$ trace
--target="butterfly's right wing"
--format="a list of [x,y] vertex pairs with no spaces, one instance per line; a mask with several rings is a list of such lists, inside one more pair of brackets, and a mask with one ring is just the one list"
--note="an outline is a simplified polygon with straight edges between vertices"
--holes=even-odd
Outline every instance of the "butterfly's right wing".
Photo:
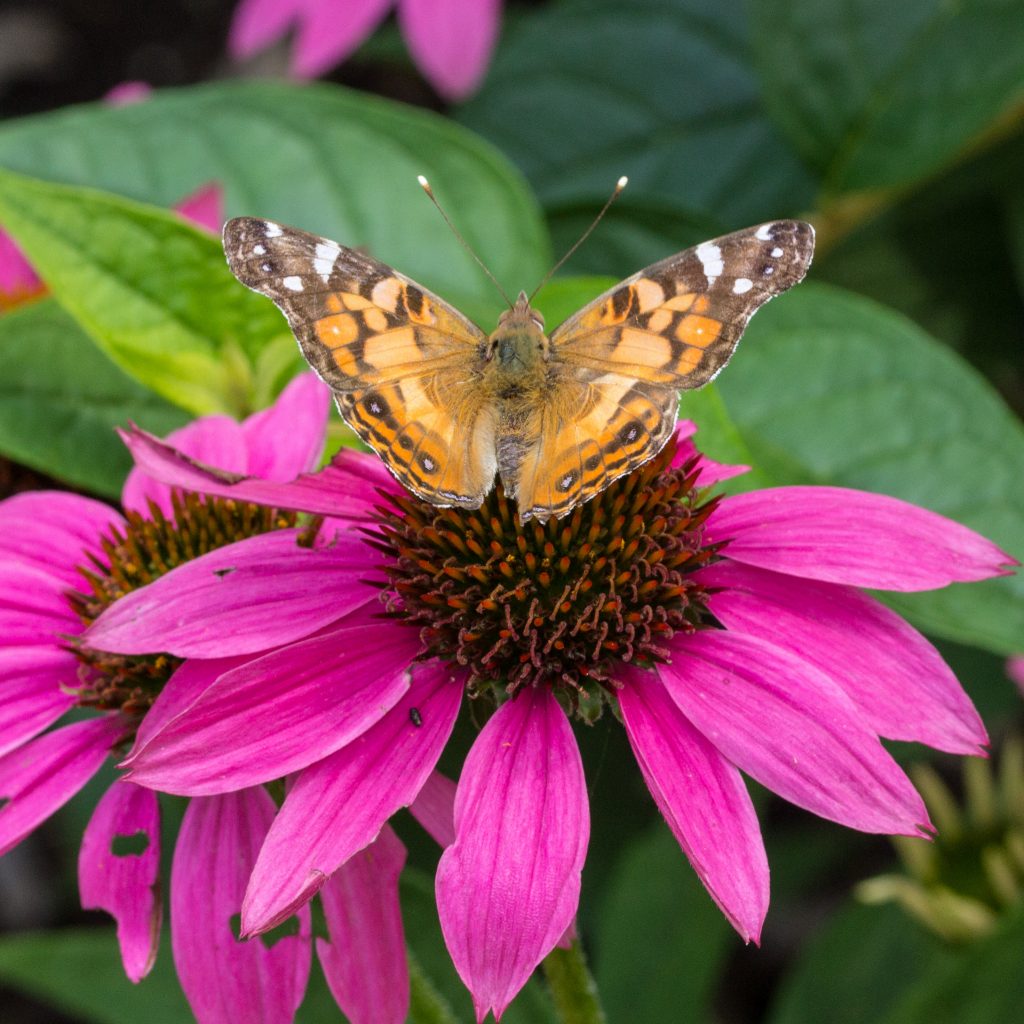
[[285,315],[308,363],[334,391],[341,414],[406,487],[432,504],[478,507],[492,484],[495,470],[494,435],[497,412],[480,388],[486,338],[479,329],[443,300],[372,257],[303,231],[255,218],[236,218],[225,226],[223,242],[230,269],[243,284],[271,299]]

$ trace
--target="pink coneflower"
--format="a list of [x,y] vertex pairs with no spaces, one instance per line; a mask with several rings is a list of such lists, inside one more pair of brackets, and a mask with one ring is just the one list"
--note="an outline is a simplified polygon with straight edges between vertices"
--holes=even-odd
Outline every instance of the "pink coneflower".
[[498,33],[502,0],[305,0],[242,0],[236,9],[229,37],[229,49],[234,56],[244,59],[272,44],[293,26],[297,32],[290,65],[293,76],[310,79],[324,73],[347,58],[373,31],[392,8],[397,8],[398,22],[414,61],[440,95],[451,100],[462,100],[475,91],[484,76]]
[[[202,666],[166,656],[116,657],[89,649],[81,641],[87,626],[122,596],[188,560],[243,537],[296,538],[295,514],[175,491],[133,469],[123,489],[124,515],[98,501],[70,493],[40,491],[21,494],[0,502],[0,794],[0,855],[14,847],[82,788],[112,753],[118,760],[134,738],[146,735],[148,710],[168,679]],[[238,943],[230,933],[230,915],[238,913],[245,883],[274,815],[274,803],[260,788],[190,803],[174,855],[172,882],[172,942],[183,985],[201,1023],[235,1020],[290,1021],[303,995],[312,951],[308,912],[301,913],[299,932],[267,949],[260,943]],[[160,855],[159,811],[155,792],[132,784],[114,784],[101,799],[85,831],[78,863],[82,907],[107,910],[117,921],[120,947],[127,976],[136,982],[147,974],[156,956],[162,910],[157,890]],[[315,467],[323,447],[328,404],[326,388],[310,373],[289,384],[274,406],[238,423],[225,416],[202,417],[169,438],[183,451],[268,480],[288,480]],[[217,1002],[235,1009],[218,1017]],[[70,711],[72,724],[58,723]]]
[[[0,313],[46,295],[46,287],[14,241],[0,227]],[[214,233],[220,233],[224,221],[223,208],[223,190],[218,183],[213,182],[203,186],[180,201],[174,208],[176,212],[191,222]]]
[[[931,829],[925,806],[878,736],[979,754],[986,731],[967,697],[933,647],[903,620],[856,588],[920,590],[1002,574],[1013,560],[981,536],[941,516],[885,496],[830,487],[788,487],[716,499],[704,489],[727,471],[695,454],[688,428],[660,456],[559,521],[521,523],[499,489],[476,511],[437,509],[405,495],[375,458],[346,450],[321,472],[282,485],[247,479],[202,466],[138,430],[126,439],[140,467],[173,485],[349,521],[316,549],[284,548],[256,537],[189,563],[117,603],[90,629],[90,644],[124,654],[159,650],[190,658],[250,657],[225,669],[212,665],[165,691],[127,763],[135,783],[189,795],[223,793],[291,775],[292,783],[259,854],[242,909],[243,932],[260,933],[290,915],[373,838],[392,814],[415,799],[447,742],[466,690],[497,705],[466,758],[454,803],[454,836],[437,869],[437,899],[446,942],[480,1018],[501,1013],[574,919],[590,825],[583,769],[570,724],[574,713],[591,721],[608,704],[619,712],[650,791],[709,892],[745,940],[758,938],[768,903],[768,871],[760,829],[740,771],[814,814],[869,832],[921,835]],[[354,605],[366,586],[352,582],[354,564],[383,597],[383,606]]]

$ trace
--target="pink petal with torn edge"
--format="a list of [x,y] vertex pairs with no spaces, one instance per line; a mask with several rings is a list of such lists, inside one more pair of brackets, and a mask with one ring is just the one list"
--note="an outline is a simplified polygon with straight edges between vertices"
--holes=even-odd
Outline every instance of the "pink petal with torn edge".
[[125,972],[134,984],[149,973],[157,956],[161,921],[161,904],[159,892],[160,844],[160,818],[156,794],[131,784],[115,783],[107,791],[97,805],[84,833],[78,861],[79,890],[83,909],[105,910],[117,920],[117,935]]
[[284,936],[268,948],[261,940],[243,941],[236,938],[234,927],[247,877],[275,812],[273,800],[260,787],[241,792],[192,800],[186,810],[177,841],[171,873],[171,939],[178,976],[198,1024],[290,1024],[304,995],[312,959],[310,916],[307,908],[298,914],[298,934]]
[[710,610],[727,628],[763,639],[784,648],[823,671],[848,694],[875,732],[890,739],[916,741],[953,753],[979,754],[987,740],[985,728],[970,700],[935,648],[903,619],[868,596],[850,588],[780,574],[725,560],[703,570],[693,578],[716,590],[708,597]]
[[384,826],[378,838],[370,845],[352,857],[332,875],[320,894],[330,940],[316,939],[317,954],[332,994],[351,1024],[402,1024],[406,1021],[410,998],[408,966],[399,900],[399,876],[406,859],[405,848],[388,826]]

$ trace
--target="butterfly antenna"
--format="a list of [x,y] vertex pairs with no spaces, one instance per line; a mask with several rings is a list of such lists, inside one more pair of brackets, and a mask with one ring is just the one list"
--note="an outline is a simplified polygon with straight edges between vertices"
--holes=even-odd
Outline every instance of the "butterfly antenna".
[[426,177],[418,174],[417,181],[435,206],[450,229],[461,244],[473,258],[496,287],[511,309],[514,305],[501,285],[483,261],[477,254],[458,230],[439,203]]
[[629,182],[627,176],[621,176],[618,180],[612,193],[590,225],[581,236],[551,269],[530,295],[530,301],[577,250],[590,235],[616,199]]

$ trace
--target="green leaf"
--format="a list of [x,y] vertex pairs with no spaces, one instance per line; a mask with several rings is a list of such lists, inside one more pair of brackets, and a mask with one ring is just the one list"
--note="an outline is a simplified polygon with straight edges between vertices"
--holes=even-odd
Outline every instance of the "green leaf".
[[[783,983],[768,1020],[769,1024],[806,1024],[813,1021],[827,1021],[831,1024],[861,1024],[889,1019],[885,1014],[932,965],[941,970],[953,961],[951,954],[894,906],[876,907],[850,905],[834,916],[823,930],[806,941],[805,951]],[[940,1015],[930,1019],[931,1024],[948,1019]]]
[[[1024,473],[1024,429],[985,380],[970,366],[909,321],[872,302],[824,285],[805,284],[776,300],[754,317],[737,355],[716,382],[718,394],[759,470],[779,484],[810,483],[844,486],[894,495],[948,516],[985,534],[1018,558],[1024,555]],[[930,633],[1004,653],[1018,651],[1024,631],[1024,577],[1015,576],[917,594],[887,595],[885,600]],[[689,412],[703,427],[705,418],[691,407]]]
[[274,306],[239,285],[226,266],[218,239],[169,212],[87,188],[57,185],[0,170],[0,221],[17,241],[57,299],[118,365],[166,398],[194,412],[245,411],[249,406],[251,384],[242,356],[252,365],[267,342],[287,328]]
[[534,286],[550,264],[549,243],[536,205],[520,177],[493,147],[436,114],[335,86],[243,82],[159,91],[144,103],[115,109],[96,103],[5,123],[0,130],[0,166],[45,178],[96,187],[167,207],[211,179],[224,186],[227,214],[263,216],[321,234],[351,246],[362,246],[484,322],[494,319],[503,305],[493,285],[451,234],[416,183],[417,173],[426,175],[459,228],[510,293]]
[[867,0],[826,3],[814,0],[758,0],[752,5],[753,37],[769,109],[803,155],[820,171],[826,194],[909,185],[949,163],[1024,96],[1024,19],[1015,0],[928,0],[894,5]]
[[[605,274],[621,279],[673,253],[712,238],[721,233],[722,225],[713,219],[662,200],[631,196],[632,186],[606,213],[595,233],[573,256],[568,266],[577,274]],[[556,254],[560,255],[577,242],[591,223],[596,211],[590,203],[577,202],[548,208],[547,215]]]
[[1024,973],[1021,969],[1020,953],[1024,945],[1024,914],[1019,907],[995,933],[970,945],[953,957],[930,963],[928,973],[911,991],[893,1012],[884,1018],[884,1024],[1000,1024],[1018,1019],[1024,1000]]
[[[667,827],[661,822],[628,848],[605,887],[600,909],[594,974],[609,1021],[670,1021],[680,1019],[680,1008],[685,1008],[685,1020],[703,1020],[718,972],[729,949],[732,930],[703,887]],[[643,949],[657,954],[646,957],[636,955]]]
[[113,499],[118,497],[132,460],[114,430],[132,421],[161,436],[185,424],[187,415],[136,383],[108,360],[68,315],[52,300],[44,300],[0,317],[0,350],[3,354],[4,373],[0,379],[0,452],[12,459],[65,482]]
[[509,28],[481,92],[457,113],[462,122],[499,144],[526,173],[546,207],[604,200],[621,174],[629,175],[631,195],[651,195],[676,206],[682,201],[697,214],[711,218],[724,230],[803,208],[812,197],[814,184],[763,108],[746,41],[746,21],[737,5],[698,0],[672,4],[651,0],[594,0],[548,5]]
[[31,933],[0,937],[0,980],[7,985],[91,1024],[178,1024],[193,1018],[178,984],[170,951],[169,935],[163,937],[161,952],[152,973],[138,985],[133,985],[124,975],[114,929],[109,927],[63,929],[58,931]]

